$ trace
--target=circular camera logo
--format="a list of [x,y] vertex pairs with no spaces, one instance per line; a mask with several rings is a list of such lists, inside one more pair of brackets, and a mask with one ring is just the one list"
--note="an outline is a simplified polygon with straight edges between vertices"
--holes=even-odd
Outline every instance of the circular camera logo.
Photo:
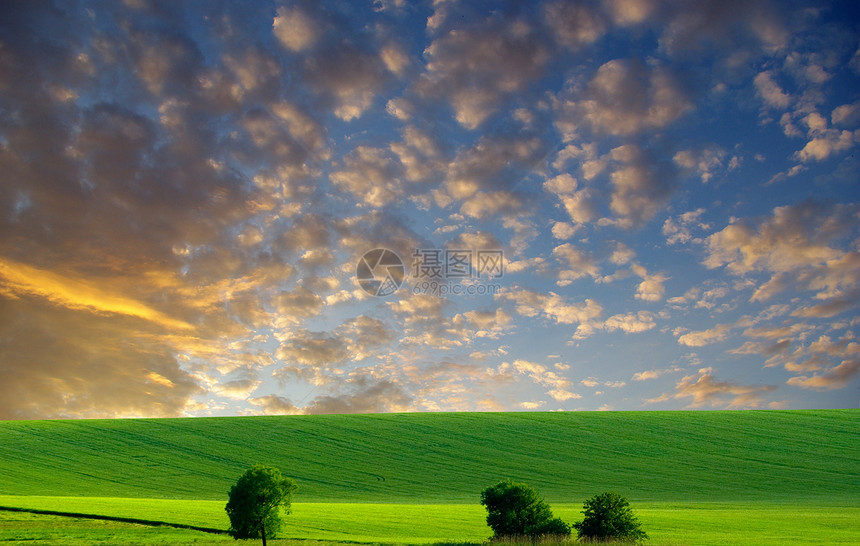
[[371,295],[383,297],[393,294],[403,283],[406,271],[402,261],[396,253],[388,249],[378,248],[366,252],[359,260],[356,270],[356,276],[361,288]]

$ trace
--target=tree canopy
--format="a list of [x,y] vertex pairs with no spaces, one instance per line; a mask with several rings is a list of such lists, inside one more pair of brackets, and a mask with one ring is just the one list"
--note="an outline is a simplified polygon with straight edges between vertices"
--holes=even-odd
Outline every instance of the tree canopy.
[[583,505],[584,520],[573,525],[580,538],[637,540],[648,539],[647,534],[643,531],[628,502],[625,498],[614,492],[605,492],[586,500]]
[[235,539],[262,538],[264,546],[267,538],[274,537],[282,526],[281,507],[285,508],[286,513],[290,512],[291,497],[298,487],[294,480],[283,476],[278,468],[260,464],[253,464],[238,480],[228,493],[228,501],[225,507],[231,524],[229,532]]
[[558,518],[554,518],[550,507],[535,491],[527,485],[506,480],[484,490],[481,495],[481,504],[485,506],[488,512],[487,523],[493,530],[495,537],[514,536],[569,535],[571,531],[570,527]]

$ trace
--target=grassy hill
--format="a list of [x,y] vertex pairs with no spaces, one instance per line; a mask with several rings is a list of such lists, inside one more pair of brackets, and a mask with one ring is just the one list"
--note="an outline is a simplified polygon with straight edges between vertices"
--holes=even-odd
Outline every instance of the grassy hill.
[[599,491],[614,489],[637,501],[735,501],[855,503],[860,484],[860,410],[812,410],[808,411],[398,414],[122,420],[28,421],[0,421],[0,494],[206,499],[221,500],[239,475],[254,461],[275,465],[300,483],[298,502],[408,502],[477,503],[481,489],[507,476],[534,486],[551,502],[576,502]]

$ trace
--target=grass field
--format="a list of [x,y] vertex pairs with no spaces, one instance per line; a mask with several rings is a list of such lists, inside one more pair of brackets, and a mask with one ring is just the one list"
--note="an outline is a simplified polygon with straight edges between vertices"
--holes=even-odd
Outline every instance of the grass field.
[[[855,525],[860,518],[860,507],[838,507],[815,505],[774,505],[763,503],[697,503],[680,505],[667,503],[640,503],[636,508],[638,516],[649,533],[651,546],[674,546],[687,545],[710,546],[746,544],[764,546],[839,544],[857,544],[860,537]],[[295,503],[282,534],[287,540],[403,544],[480,544],[492,533],[484,523],[485,513],[480,505],[440,505]],[[34,540],[49,544],[53,536],[58,544],[65,544],[77,534],[81,540],[104,540],[113,533],[112,541],[139,544],[225,543],[233,541],[227,536],[185,530],[69,518],[0,512],[0,542]],[[227,527],[221,501],[183,501],[179,500],[22,497],[17,504],[36,509],[88,510],[97,514],[191,524],[207,527]],[[580,505],[559,504],[553,506],[556,515],[570,522],[580,519]],[[16,499],[0,496],[0,504],[7,505]]]
[[203,499],[224,499],[227,490],[250,464],[257,462],[275,465],[301,485],[297,500],[309,502],[475,503],[482,489],[505,477],[530,483],[552,502],[570,502],[612,488],[636,501],[781,501],[854,499],[860,487],[860,410],[827,410],[817,411],[440,414],[402,414],[128,420],[0,422],[0,494]]
[[[0,506],[113,516],[226,529],[226,491],[252,462],[274,464],[301,484],[284,534],[291,539],[394,544],[479,543],[491,535],[478,499],[482,489],[506,477],[529,483],[541,492],[565,521],[578,521],[582,499],[611,488],[629,497],[654,545],[793,544],[858,544],[860,535],[854,523],[860,519],[860,412],[853,410],[814,411],[453,414],[366,415],[144,420],[0,422]],[[190,530],[0,511],[0,542],[53,544],[199,544],[233,542],[229,537]]]
[[214,544],[230,544],[235,542],[228,536],[219,536],[193,531],[164,527],[158,527],[98,520],[40,515],[0,511],[0,544],[12,546],[24,545],[65,546],[89,546],[94,544],[135,545],[167,545],[176,546]]

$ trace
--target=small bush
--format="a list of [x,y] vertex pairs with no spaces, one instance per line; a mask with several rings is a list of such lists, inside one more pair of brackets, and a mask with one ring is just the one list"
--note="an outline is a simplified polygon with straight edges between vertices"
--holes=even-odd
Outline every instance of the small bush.
[[506,480],[484,490],[481,495],[481,503],[488,510],[487,523],[493,530],[495,537],[538,537],[546,535],[561,536],[570,536],[571,528],[559,518],[554,518],[549,506],[537,493],[527,485]]
[[571,528],[569,525],[559,518],[553,518],[548,521],[540,528],[541,533],[539,534],[554,537],[560,536],[567,537],[571,535]]
[[625,498],[613,492],[607,492],[595,496],[585,501],[583,507],[584,520],[574,525],[580,539],[585,539],[601,541],[611,540],[632,541],[647,539],[647,534],[641,529],[640,524]]

